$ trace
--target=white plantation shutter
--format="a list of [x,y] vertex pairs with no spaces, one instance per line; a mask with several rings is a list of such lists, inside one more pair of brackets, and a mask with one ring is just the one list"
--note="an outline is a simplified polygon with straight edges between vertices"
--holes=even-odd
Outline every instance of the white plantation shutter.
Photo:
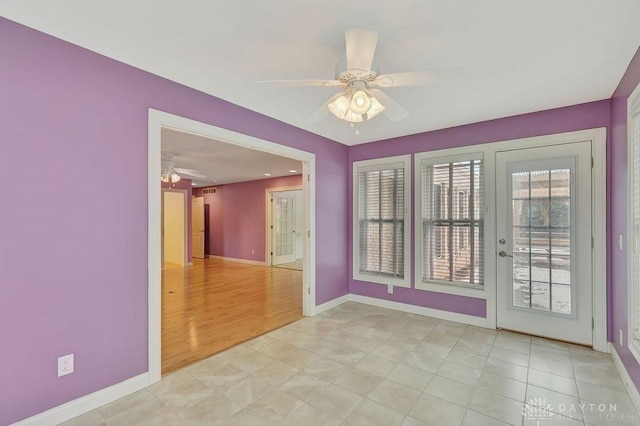
[[447,159],[426,159],[422,161],[421,180],[422,260],[422,281],[426,283],[430,282],[461,285],[482,289],[484,274],[483,252],[484,228],[483,215],[484,211],[483,164],[481,155],[461,157]]
[[359,215],[358,219],[360,231],[359,252],[359,272],[365,274],[373,274],[404,278],[404,168],[389,169],[361,172],[358,177],[359,185]]

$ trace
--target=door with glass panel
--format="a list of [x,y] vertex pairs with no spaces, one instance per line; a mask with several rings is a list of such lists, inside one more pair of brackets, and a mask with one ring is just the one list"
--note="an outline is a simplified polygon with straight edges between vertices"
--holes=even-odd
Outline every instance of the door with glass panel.
[[272,224],[273,228],[272,239],[272,265],[278,265],[284,263],[294,262],[296,260],[295,253],[295,215],[294,196],[290,194],[281,194],[277,193],[273,193],[272,204]]
[[591,185],[591,142],[582,142],[560,145],[500,152],[496,154],[497,224],[497,323],[500,328],[588,345],[592,344]]

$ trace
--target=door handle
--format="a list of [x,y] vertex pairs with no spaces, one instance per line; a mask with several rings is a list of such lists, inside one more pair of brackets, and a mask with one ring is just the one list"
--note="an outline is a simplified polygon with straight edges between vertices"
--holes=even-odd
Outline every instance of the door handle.
[[498,255],[501,257],[509,257],[513,258],[513,256],[511,255],[509,255],[505,252],[507,251],[502,250],[500,251],[499,251]]

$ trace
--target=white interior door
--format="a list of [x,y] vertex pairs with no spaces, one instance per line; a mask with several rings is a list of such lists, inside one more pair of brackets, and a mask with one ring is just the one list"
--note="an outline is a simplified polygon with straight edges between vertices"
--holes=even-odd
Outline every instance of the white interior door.
[[278,193],[274,192],[272,200],[272,258],[272,265],[293,262],[296,260],[295,253],[295,197],[291,194]]
[[496,153],[497,229],[497,326],[501,328],[592,346],[592,337],[591,192],[591,142],[581,142],[560,145],[500,152]]
[[192,197],[192,258],[205,259],[205,239],[204,208],[204,197]]
[[163,258],[164,262],[185,266],[185,253],[184,249],[185,243],[185,203],[184,194],[180,192],[163,191]]

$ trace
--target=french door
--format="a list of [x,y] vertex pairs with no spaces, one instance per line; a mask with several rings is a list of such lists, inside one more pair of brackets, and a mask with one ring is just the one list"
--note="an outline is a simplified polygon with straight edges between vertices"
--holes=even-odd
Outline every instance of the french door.
[[592,274],[591,141],[499,152],[496,156],[497,230],[497,326],[501,328],[592,346]]
[[293,195],[289,194],[281,194],[274,192],[272,196],[272,220],[273,224],[272,243],[272,265],[292,262],[296,261],[295,250],[295,199]]

